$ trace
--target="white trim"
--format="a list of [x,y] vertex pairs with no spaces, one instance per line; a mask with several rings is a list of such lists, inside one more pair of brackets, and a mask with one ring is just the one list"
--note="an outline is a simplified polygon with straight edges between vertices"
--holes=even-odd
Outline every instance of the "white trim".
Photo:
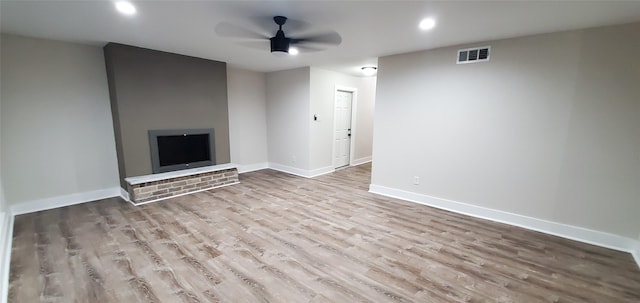
[[121,187],[120,188],[120,197],[126,201],[131,203],[128,191]]
[[301,169],[284,165],[278,163],[274,163],[270,162],[268,166],[270,170],[271,169],[303,177],[308,178],[308,171],[306,170]]
[[327,167],[311,170],[307,172],[307,178],[311,178],[334,172],[335,170],[333,166],[327,166]]
[[632,253],[638,264],[639,258],[638,249],[640,241],[625,237],[608,233],[575,226],[525,216],[502,211],[459,202],[430,196],[372,184],[371,183],[369,192],[417,203],[471,216],[503,223],[541,232],[612,249]]
[[351,164],[351,166],[357,166],[363,164],[368,163],[372,161],[372,156],[367,156],[369,157],[358,158],[360,159],[354,159]]
[[[8,212],[0,212],[0,245],[1,249],[0,250],[0,254],[4,252],[5,245],[4,245],[8,237],[7,233],[8,227],[8,223],[10,220],[9,216],[10,216]],[[0,269],[3,269],[2,265],[1,261],[0,262]],[[1,260],[3,255],[0,255]]]
[[143,183],[169,179],[187,176],[204,173],[212,172],[229,169],[237,168],[236,165],[229,163],[225,164],[222,164],[181,170],[162,173],[158,173],[149,175],[130,177],[125,178],[126,182],[132,185]]
[[67,195],[24,202],[11,206],[10,210],[13,215],[18,215],[56,208],[93,201],[114,197],[120,197],[120,186],[111,188]]
[[269,168],[269,163],[265,162],[261,163],[257,163],[244,165],[238,164],[236,164],[238,171],[239,174],[261,170]]
[[311,178],[330,173],[334,172],[336,170],[331,166],[329,166],[317,169],[311,170],[306,170],[288,166],[277,163],[270,162],[268,166],[269,169],[275,170],[287,173],[306,178]]
[[233,183],[225,184],[217,186],[201,189],[180,194],[162,198],[154,200],[147,201],[139,203],[137,203],[130,201],[129,202],[135,206],[139,206],[142,205],[161,201],[169,199],[187,195],[200,192],[224,187],[238,184],[241,182],[235,182]]
[[10,264],[12,248],[12,241],[14,220],[14,216],[8,212],[2,212],[2,225],[0,228],[1,235],[0,236],[0,240],[2,244],[0,254],[0,294],[1,298],[0,302],[5,303],[7,302],[8,298],[9,276],[10,272]]
[[635,249],[631,253],[639,269],[640,267],[640,241],[635,241],[637,242],[636,245]]
[[338,85],[335,85],[334,91],[333,116],[333,127],[332,131],[333,135],[332,148],[332,163],[334,168],[336,167],[335,158],[335,144],[336,138],[335,131],[337,122],[336,115],[336,105],[337,95],[339,91],[352,92],[351,115],[351,137],[350,141],[349,162],[350,166],[354,159],[353,160],[355,145],[356,138],[357,98],[357,88]]

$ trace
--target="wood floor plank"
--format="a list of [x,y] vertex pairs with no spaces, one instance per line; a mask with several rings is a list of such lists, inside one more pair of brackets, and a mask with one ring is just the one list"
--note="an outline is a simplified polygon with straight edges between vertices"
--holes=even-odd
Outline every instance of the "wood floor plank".
[[311,179],[302,178],[271,170],[242,174],[238,185],[206,191],[136,207],[115,198],[18,216],[15,220],[10,273],[9,302],[374,302],[640,302],[640,271],[629,254],[536,232],[368,193],[371,165],[361,165]]

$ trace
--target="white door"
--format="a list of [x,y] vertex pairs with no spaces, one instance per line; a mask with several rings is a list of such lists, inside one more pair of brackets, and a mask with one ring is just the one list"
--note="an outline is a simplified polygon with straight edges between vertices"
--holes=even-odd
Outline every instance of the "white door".
[[346,166],[350,164],[351,131],[352,103],[353,93],[348,91],[342,91],[338,90],[336,93],[335,108],[335,127],[334,162],[335,168]]

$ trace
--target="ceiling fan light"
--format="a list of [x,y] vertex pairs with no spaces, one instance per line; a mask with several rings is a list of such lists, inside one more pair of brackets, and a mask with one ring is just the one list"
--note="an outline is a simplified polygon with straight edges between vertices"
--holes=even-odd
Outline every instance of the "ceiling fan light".
[[116,9],[121,13],[125,15],[135,15],[136,13],[136,9],[134,5],[130,2],[126,1],[119,1],[115,3],[115,5]]
[[299,50],[298,49],[294,47],[290,47],[288,53],[291,55],[295,55],[299,54]]
[[367,76],[372,76],[376,73],[377,69],[377,67],[371,66],[366,66],[361,68],[364,75]]
[[419,24],[419,28],[423,30],[430,30],[430,29],[434,28],[436,23],[434,19],[430,18],[424,18]]

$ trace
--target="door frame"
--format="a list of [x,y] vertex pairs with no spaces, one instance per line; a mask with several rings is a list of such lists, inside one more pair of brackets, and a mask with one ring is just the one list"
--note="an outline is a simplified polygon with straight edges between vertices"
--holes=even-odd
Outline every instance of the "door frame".
[[333,126],[332,131],[333,135],[332,146],[332,163],[333,168],[336,168],[335,156],[336,154],[335,150],[336,144],[335,145],[336,139],[335,130],[337,122],[336,107],[337,95],[339,91],[348,92],[352,92],[351,115],[351,136],[349,150],[349,162],[348,166],[352,165],[354,157],[354,147],[357,131],[356,133],[357,92],[357,88],[339,85],[335,85],[334,91],[333,114]]

